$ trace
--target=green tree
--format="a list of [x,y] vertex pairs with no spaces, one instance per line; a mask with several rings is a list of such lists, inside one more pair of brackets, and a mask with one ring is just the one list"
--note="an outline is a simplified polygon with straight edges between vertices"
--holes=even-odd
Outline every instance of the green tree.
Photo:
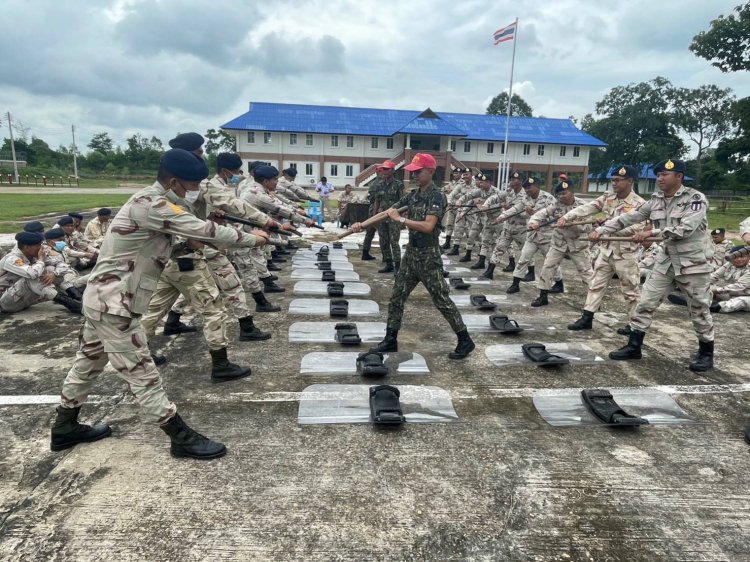
[[[495,115],[506,116],[508,105],[508,92],[502,92],[494,97],[486,109],[486,114],[491,115]],[[516,116],[522,116],[531,117],[533,111],[530,105],[517,94],[513,94],[511,104],[511,115]]]
[[92,150],[104,155],[110,154],[113,150],[113,141],[107,132],[101,132],[94,135],[87,146]]
[[204,136],[206,137],[205,151],[210,155],[214,155],[220,152],[236,152],[236,140],[234,136],[227,131],[221,129],[217,131],[217,129],[209,128]]
[[694,37],[689,49],[696,55],[709,61],[723,72],[750,71],[750,2],[735,7],[736,15],[720,16],[711,22],[711,28],[707,31],[702,31]]

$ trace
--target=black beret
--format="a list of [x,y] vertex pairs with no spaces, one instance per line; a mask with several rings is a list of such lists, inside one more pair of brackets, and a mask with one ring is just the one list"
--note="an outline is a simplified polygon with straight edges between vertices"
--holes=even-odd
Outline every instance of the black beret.
[[173,148],[164,153],[161,158],[160,165],[168,172],[177,178],[189,181],[200,181],[207,178],[209,174],[208,168],[204,161],[191,152],[178,148]]
[[233,153],[219,153],[216,160],[217,168],[222,168],[230,170],[238,169],[242,167],[242,160],[237,154]]
[[636,178],[636,172],[634,167],[629,165],[621,165],[613,170],[610,176],[612,178]]
[[69,212],[68,215],[69,216],[75,219],[82,220],[84,218],[82,214],[77,212]]
[[254,169],[253,174],[256,179],[264,180],[265,179],[272,179],[278,177],[279,173],[275,167],[266,165],[261,165]]
[[488,175],[480,173],[474,176],[474,178],[478,181],[491,181],[492,179],[491,175]]
[[454,168],[452,171],[452,173],[462,173],[462,169],[460,168]]
[[713,229],[710,234],[713,236],[714,235],[724,235],[726,231],[724,228],[715,228],[717,229]]
[[65,234],[62,228],[52,228],[45,233],[44,236],[46,240],[64,238]]
[[522,181],[523,183],[524,179],[524,175],[519,172],[512,172],[509,177],[509,180],[512,180],[517,179]]
[[293,178],[296,177],[297,173],[298,173],[296,169],[291,167],[284,170],[283,171],[284,174],[288,176]]
[[460,169],[461,173],[471,173],[470,167],[469,169],[468,167],[466,168]]
[[57,222],[58,226],[62,226],[71,225],[73,224],[73,218],[69,216],[62,216]]
[[265,164],[261,161],[254,161],[250,163],[249,163],[248,167],[249,173],[253,174],[254,169]]
[[14,239],[21,245],[34,245],[41,244],[44,239],[41,233],[29,232],[24,231],[16,234]]
[[664,171],[670,172],[683,173],[683,175],[686,171],[686,166],[684,161],[680,160],[676,160],[668,159],[669,160],[662,161],[653,166],[654,175]]
[[561,181],[554,187],[553,192],[554,194],[558,194],[564,191],[569,190],[573,188],[573,183],[569,180],[563,180],[565,181]]
[[172,148],[177,148],[189,151],[190,152],[197,150],[203,145],[204,139],[200,134],[193,132],[183,133],[170,140],[168,144]]
[[97,211],[97,216],[110,216],[112,213],[111,209],[107,208],[102,208]]
[[533,187],[539,187],[541,186],[541,182],[537,179],[533,177],[528,177],[523,183],[523,188],[527,189]]
[[44,231],[44,226],[41,222],[37,221],[33,221],[24,225],[24,231],[29,232],[33,232],[40,233]]

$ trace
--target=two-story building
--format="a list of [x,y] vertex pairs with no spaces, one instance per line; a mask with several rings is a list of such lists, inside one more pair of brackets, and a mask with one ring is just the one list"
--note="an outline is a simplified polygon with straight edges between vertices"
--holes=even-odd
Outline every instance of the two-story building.
[[[363,185],[375,178],[375,165],[386,159],[394,160],[399,170],[418,152],[429,152],[438,162],[437,180],[447,180],[453,167],[470,167],[498,177],[499,165],[504,159],[505,116],[435,112],[430,109],[420,111],[250,102],[247,112],[224,124],[221,128],[235,134],[238,152],[245,163],[260,160],[282,169],[292,167],[298,170],[297,181],[301,186],[314,184],[323,176],[339,188],[345,184]],[[606,146],[603,142],[580,130],[570,120],[538,117],[510,117],[508,156],[512,169],[544,177],[548,188],[560,173],[567,173],[583,191],[587,191],[589,150]]]

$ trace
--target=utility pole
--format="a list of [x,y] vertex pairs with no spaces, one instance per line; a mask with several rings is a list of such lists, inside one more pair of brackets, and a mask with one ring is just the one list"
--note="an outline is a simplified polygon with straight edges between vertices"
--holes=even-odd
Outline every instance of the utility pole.
[[12,125],[11,120],[11,116],[10,112],[6,112],[6,116],[8,121],[8,125],[10,134],[11,148],[15,179],[16,184],[20,182],[18,171],[14,141]]
[[77,157],[77,151],[75,139],[75,130],[74,125],[71,125],[72,137],[73,142],[72,147],[73,156],[74,162],[74,177],[78,180]]

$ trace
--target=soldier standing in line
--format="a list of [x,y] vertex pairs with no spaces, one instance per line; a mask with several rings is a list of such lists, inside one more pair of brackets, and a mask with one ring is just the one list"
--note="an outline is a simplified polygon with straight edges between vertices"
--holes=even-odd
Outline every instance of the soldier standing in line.
[[[367,198],[369,205],[368,213],[370,218],[380,211],[378,196],[379,184],[379,180],[382,173],[381,166],[377,166],[376,169],[377,178],[371,182],[368,188]],[[365,261],[375,260],[377,257],[370,255],[371,245],[378,228],[374,227],[367,227],[363,245],[363,251],[361,259]]]
[[[613,275],[617,274],[627,306],[627,316],[629,320],[633,317],[640,294],[639,247],[635,241],[613,242],[599,242],[597,256],[593,266],[594,273],[591,282],[581,318],[567,327],[571,330],[592,329],[593,316],[598,311]],[[568,223],[602,212],[606,213],[606,221],[638,209],[646,201],[633,191],[635,179],[635,169],[631,166],[623,165],[611,174],[612,191],[605,193],[589,203],[580,206],[565,214],[556,225],[562,228]],[[643,229],[643,224],[636,224],[615,234],[626,238]],[[630,327],[626,326],[617,330],[620,335],[629,335]]]
[[[458,262],[465,262],[470,261],[474,246],[477,241],[482,239],[482,234],[486,227],[488,217],[487,213],[476,212],[480,209],[480,205],[484,205],[487,199],[498,192],[493,186],[491,177],[485,175],[480,173],[474,177],[476,187],[464,193],[458,200],[459,210],[458,218],[465,217],[465,220],[469,219],[470,229],[468,233],[466,244],[466,254]],[[471,269],[484,269],[486,256],[480,255],[477,263],[471,266]],[[475,207],[470,207],[467,205],[475,205]]]
[[[464,359],[475,347],[459,312],[449,295],[449,289],[444,278],[439,242],[440,226],[447,205],[445,196],[433,182],[433,177],[437,167],[434,156],[418,152],[404,170],[415,172],[417,187],[387,211],[390,220],[406,227],[409,231],[409,240],[400,270],[396,276],[392,295],[389,303],[386,336],[371,352],[389,352],[398,351],[397,335],[401,325],[405,302],[415,287],[421,282],[429,292],[435,305],[449,323],[458,337],[456,349],[447,356],[451,359]],[[400,215],[397,209],[408,205],[408,219]],[[354,232],[361,232],[361,222],[351,226]]]
[[713,321],[709,309],[711,302],[709,287],[712,267],[707,255],[707,214],[708,202],[704,195],[696,190],[682,185],[685,172],[684,161],[670,159],[654,165],[659,191],[638,209],[611,219],[590,234],[589,240],[596,242],[600,236],[610,234],[649,219],[654,227],[634,234],[633,239],[639,242],[649,237],[662,236],[664,240],[656,256],[654,268],[644,284],[641,296],[630,324],[631,332],[627,345],[609,354],[610,358],[616,360],[641,359],[644,336],[653,321],[653,314],[672,289],[679,288],[689,301],[689,312],[699,343],[699,352],[690,363],[689,368],[694,371],[705,371],[713,368],[714,344],[714,332]]
[[455,219],[450,224],[453,248],[445,255],[451,256],[460,254],[460,246],[462,239],[467,233],[466,223],[465,219],[459,220],[458,216],[461,209],[457,207],[457,201],[468,191],[474,188],[474,184],[472,174],[470,168],[463,168],[461,171],[461,181],[451,193],[452,197]]
[[[376,181],[377,185],[373,189],[378,200],[377,209],[382,210],[390,208],[404,196],[404,184],[395,177],[395,163],[386,159],[377,169],[380,175]],[[381,273],[398,272],[401,260],[401,248],[399,242],[401,228],[399,224],[389,221],[383,221],[378,226],[379,241],[383,258],[386,265],[377,272]]]
[[454,202],[454,191],[461,183],[461,168],[453,168],[451,175],[451,179],[444,191],[449,205],[449,208],[444,217],[442,227],[446,233],[445,243],[441,246],[441,250],[449,250],[451,247],[451,241],[453,230],[453,224],[455,220],[455,209],[451,206]]
[[106,424],[93,427],[78,422],[79,410],[108,362],[125,382],[148,420],[158,423],[171,439],[171,455],[201,459],[217,458],[226,454],[226,447],[199,434],[183,421],[164,390],[159,372],[151,359],[140,321],[156,288],[162,270],[169,259],[174,235],[222,246],[264,244],[267,236],[261,231],[245,233],[196,218],[176,203],[195,201],[201,181],[209,175],[205,163],[183,149],[171,149],[162,156],[156,183],[133,195],[117,214],[103,243],[99,260],[92,273],[83,301],[85,322],[81,330],[79,352],[62,386],[61,401],[51,433],[51,450],[57,451],[69,448],[79,443],[95,441],[109,436],[112,430]]

